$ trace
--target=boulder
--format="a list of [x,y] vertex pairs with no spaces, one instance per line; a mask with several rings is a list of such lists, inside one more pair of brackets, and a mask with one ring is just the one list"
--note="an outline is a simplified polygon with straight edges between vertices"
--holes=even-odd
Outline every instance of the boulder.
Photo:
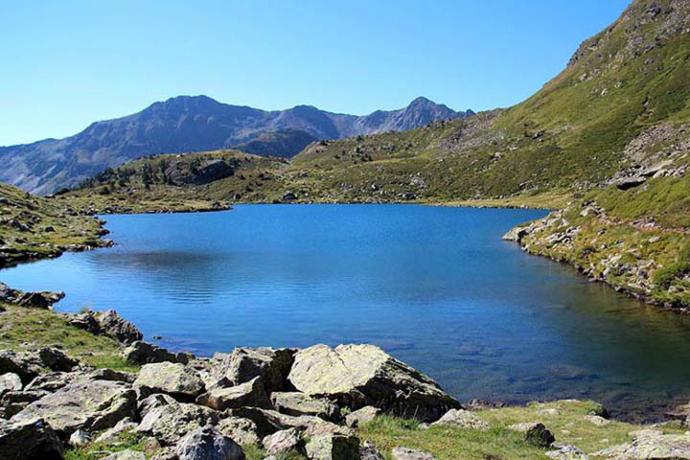
[[304,440],[300,431],[294,428],[289,428],[291,429],[282,430],[265,437],[262,442],[264,448],[269,455],[275,455],[284,454],[291,451],[296,452],[304,452]]
[[0,375],[0,397],[4,394],[9,391],[19,391],[23,389],[22,383],[20,378],[17,374],[9,372],[4,374]]
[[228,417],[221,420],[216,427],[219,432],[224,435],[229,437],[242,446],[257,445],[260,443],[260,439],[257,433],[257,426],[253,421],[246,418],[236,417]]
[[489,427],[488,423],[483,420],[471,411],[460,409],[451,409],[438,420],[431,425],[434,426],[452,426],[467,429],[487,430]]
[[62,292],[51,292],[47,291],[41,292],[26,292],[10,288],[5,283],[0,283],[0,302],[12,304],[28,308],[38,308],[47,309],[60,300],[66,295]]
[[106,369],[98,369],[91,371],[59,372],[50,372],[39,375],[30,382],[25,388],[26,390],[37,391],[44,391],[53,392],[69,384],[78,383],[86,383],[95,380],[100,380],[117,381],[127,383],[132,383],[135,379],[134,374]]
[[31,403],[42,398],[49,393],[45,391],[31,391],[25,390],[23,391],[9,391],[4,394],[0,400],[0,418],[4,418],[8,419],[20,412]]
[[271,394],[271,401],[275,409],[282,413],[295,416],[306,415],[316,416],[331,421],[336,421],[341,418],[339,407],[332,402],[324,398],[315,398],[299,392],[275,392]]
[[97,437],[95,441],[101,443],[107,443],[115,441],[118,439],[119,435],[126,431],[137,429],[136,428],[138,425],[128,418],[126,418],[119,421],[115,426],[104,431]]
[[169,362],[186,364],[189,362],[188,355],[183,353],[170,353],[167,349],[139,340],[137,340],[125,348],[122,353],[123,358],[129,362],[140,365],[152,363]]
[[367,405],[372,405],[392,414],[404,417],[412,417],[425,421],[434,421],[450,409],[460,407],[459,403],[443,391],[433,380],[387,354],[378,347],[370,345],[341,345],[333,349],[325,345],[317,345],[297,352],[288,380],[298,390],[311,396],[326,396],[330,399],[336,399],[354,409]]
[[63,446],[57,435],[47,423],[40,419],[32,421],[12,423],[4,420],[0,420],[0,460],[62,460],[63,456]]
[[108,336],[124,344],[130,344],[143,338],[141,331],[132,323],[124,319],[114,310],[108,310],[104,312],[93,312],[89,311],[81,314],[70,315],[68,321],[71,325],[88,331],[94,334]]
[[583,451],[575,446],[569,445],[562,445],[560,446],[553,446],[557,448],[555,450],[551,450],[545,453],[546,456],[554,460],[589,460],[589,456]]
[[157,363],[147,364],[142,367],[137,378],[133,384],[145,393],[166,393],[178,398],[185,400],[190,400],[201,394],[204,390],[204,384],[198,374],[193,370],[180,363],[161,362],[163,363]]
[[196,400],[197,403],[220,411],[247,406],[266,408],[270,408],[271,405],[262,383],[258,376],[249,381],[235,386],[225,388],[221,387],[211,389],[210,391],[199,396]]
[[168,404],[162,403],[150,404],[144,412],[141,422],[136,429],[137,432],[144,433],[154,436],[165,445],[174,445],[186,434],[209,424],[214,425],[222,418],[220,413],[209,408],[189,403],[179,403],[174,401]]
[[627,443],[615,446],[595,452],[591,456],[615,460],[679,460],[690,459],[690,434],[669,434],[651,433],[635,437],[631,443]]
[[250,407],[243,407],[241,408],[229,410],[228,414],[235,417],[243,417],[251,420],[256,424],[257,432],[262,438],[277,431],[289,428],[298,428],[305,429],[308,433],[331,432],[345,434],[351,434],[351,430],[346,428],[313,416],[290,416],[276,411]]
[[70,371],[80,363],[69,357],[63,352],[55,348],[46,347],[38,350],[22,352],[4,351],[0,351],[0,374],[13,373],[19,376],[23,384],[27,384],[38,375],[50,371]]
[[350,435],[334,434],[325,434],[311,437],[305,446],[305,450],[309,459],[314,460],[358,460],[360,447],[358,438]]
[[384,458],[376,448],[373,444],[367,441],[360,445],[360,460],[384,460]]
[[68,444],[72,447],[78,448],[85,446],[91,442],[92,438],[91,434],[89,432],[79,429],[69,436]]
[[101,460],[146,460],[145,454],[142,452],[135,451],[128,449],[113,453],[107,456],[102,458]]
[[227,355],[221,355],[216,357],[220,362],[216,370],[216,375],[219,379],[225,377],[234,385],[244,383],[260,376],[266,392],[270,393],[287,389],[286,380],[291,368],[293,361],[294,350],[288,349],[258,348],[237,348]]
[[177,445],[176,450],[179,460],[244,460],[245,458],[242,448],[231,439],[218,433],[214,428],[207,426],[190,432],[181,439]]
[[391,456],[391,460],[437,460],[436,457],[429,453],[424,451],[411,449],[403,447],[396,447],[392,449]]
[[551,446],[555,440],[554,435],[542,423],[532,422],[528,422],[526,423],[520,423],[508,426],[509,429],[523,434],[526,442],[537,447],[545,448]]
[[381,413],[381,410],[375,407],[371,406],[366,406],[347,415],[345,419],[346,424],[348,427],[355,428],[363,424],[371,421]]
[[136,406],[136,393],[126,384],[120,382],[102,381],[94,381],[86,383],[67,385],[54,393],[49,394],[30,404],[20,412],[12,417],[11,421],[24,423],[43,419],[57,432],[67,437],[79,428],[90,432],[106,429],[114,426],[125,417],[134,417]]

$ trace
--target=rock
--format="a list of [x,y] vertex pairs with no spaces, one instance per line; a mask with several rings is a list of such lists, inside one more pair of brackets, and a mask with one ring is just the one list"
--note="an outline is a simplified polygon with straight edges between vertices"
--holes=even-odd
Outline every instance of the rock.
[[114,310],[106,310],[108,311],[95,313],[90,311],[83,313],[70,316],[69,321],[71,325],[88,331],[94,334],[108,336],[124,344],[130,344],[143,338],[143,334],[139,330],[134,324],[124,319]]
[[176,452],[180,460],[244,460],[245,458],[242,448],[231,439],[218,433],[213,427],[203,427],[190,432],[181,439],[176,448]]
[[9,372],[2,375],[0,375],[0,397],[4,394],[9,391],[19,391],[23,389],[22,383],[20,378],[17,374]]
[[530,422],[520,423],[509,426],[508,429],[524,434],[524,438],[527,443],[539,447],[550,447],[555,440],[554,436],[542,423]]
[[603,426],[607,425],[611,423],[610,421],[600,416],[596,415],[585,415],[584,418],[591,423],[597,426]]
[[357,427],[363,424],[371,421],[381,413],[381,410],[375,407],[371,406],[366,406],[362,408],[351,413],[346,416],[345,421],[347,426],[353,428]]
[[442,390],[433,380],[387,354],[377,347],[370,345],[341,345],[333,349],[325,345],[317,345],[297,352],[288,380],[298,390],[311,396],[326,396],[330,399],[336,399],[354,409],[367,405],[372,405],[398,416],[418,418],[422,421],[434,421],[451,408],[459,408],[460,404]]
[[116,452],[102,458],[101,460],[146,460],[145,454],[143,452],[139,452],[128,449],[122,451]]
[[11,423],[4,420],[0,420],[0,460],[7,460],[31,459],[36,460],[62,460],[63,456],[63,446],[57,435],[48,424],[41,420],[36,420],[29,422],[25,422]]
[[28,308],[38,308],[47,309],[60,300],[66,295],[62,292],[52,292],[48,291],[40,292],[25,292],[11,288],[3,283],[0,283],[0,302],[12,304]]
[[174,448],[170,447],[164,447],[154,454],[149,460],[179,460]]
[[360,448],[360,460],[384,460],[383,456],[380,453],[373,444],[367,441],[362,444]]
[[209,424],[216,425],[221,418],[221,414],[209,408],[188,403],[179,403],[174,401],[169,404],[160,403],[156,404],[150,404],[144,414],[140,424],[136,429],[137,432],[145,433],[153,436],[160,440],[164,445],[173,445],[186,434]]
[[278,431],[265,437],[262,442],[264,448],[268,454],[273,455],[284,454],[290,451],[299,452],[304,452],[304,441],[301,432],[294,428],[290,428],[290,429]]
[[91,442],[91,434],[84,430],[78,429],[69,437],[68,444],[71,446],[76,448],[85,446]]
[[56,371],[69,372],[79,364],[78,361],[71,358],[61,351],[55,348],[47,348],[42,348],[37,351],[38,359],[42,366],[51,370]]
[[348,428],[342,427],[314,416],[292,416],[280,413],[276,411],[250,407],[241,407],[243,408],[233,409],[227,412],[230,416],[247,418],[251,420],[256,424],[257,432],[262,438],[277,431],[289,428],[299,428],[304,429],[309,433],[319,434],[327,432],[345,434],[350,434],[353,432]]
[[115,426],[104,431],[97,437],[95,441],[101,443],[106,443],[114,441],[118,438],[120,434],[126,431],[130,430],[134,430],[138,425],[128,418],[126,418],[119,421]]
[[396,447],[392,449],[391,456],[391,460],[438,460],[432,454],[420,450],[416,450],[403,447]]
[[204,391],[204,383],[196,372],[182,364],[176,363],[163,362],[159,363],[146,364],[142,367],[137,378],[134,383],[135,386],[140,388],[146,393],[166,393],[178,398],[188,400],[194,398],[199,395]]
[[592,454],[594,457],[602,457],[614,460],[647,460],[651,459],[658,460],[679,460],[690,459],[690,435],[686,434],[651,434],[634,439],[631,443],[622,444],[598,451]]
[[557,450],[554,450],[546,452],[545,455],[550,458],[556,460],[589,460],[589,456],[584,452],[578,448],[574,446],[570,445],[561,445],[563,446],[558,446]]
[[253,445],[257,445],[260,443],[260,439],[257,433],[257,426],[253,421],[246,418],[234,417],[228,417],[221,420],[216,427],[219,432],[224,435],[229,437],[242,446]]
[[23,391],[9,391],[4,394],[0,400],[0,418],[4,418],[8,419],[20,412],[31,403],[40,399],[48,394],[46,391],[31,391],[25,390]]
[[20,412],[12,417],[13,422],[28,422],[43,419],[58,433],[68,436],[79,428],[90,432],[106,429],[114,426],[122,419],[128,417],[134,417],[136,406],[136,393],[126,384],[120,382],[100,381],[95,381],[87,383],[69,385],[30,404]]
[[501,239],[508,241],[512,241],[520,244],[523,238],[528,235],[529,231],[529,226],[516,226],[503,235]]
[[189,360],[187,355],[183,353],[174,354],[164,348],[139,340],[137,340],[124,349],[122,353],[123,358],[129,362],[140,365],[152,363],[169,362],[187,364]]
[[352,436],[337,434],[322,434],[324,435],[312,436],[307,443],[305,449],[308,458],[312,460],[359,460],[359,438]]
[[69,371],[79,364],[78,361],[71,359],[61,351],[55,348],[43,348],[35,351],[21,352],[4,351],[0,352],[0,374],[13,373],[18,375],[23,383],[27,384],[38,375],[50,371]]
[[201,395],[196,399],[196,403],[221,411],[236,408],[248,406],[264,408],[270,408],[271,405],[262,383],[258,376],[249,381],[238,385],[225,388],[215,388]]
[[340,411],[337,405],[327,399],[321,398],[314,398],[299,392],[275,392],[271,394],[271,401],[275,409],[284,414],[297,416],[304,415],[310,415],[320,417],[326,420],[332,421],[336,421],[340,419]]
[[53,392],[69,384],[78,383],[86,383],[95,380],[101,380],[118,381],[128,383],[134,382],[134,375],[129,373],[111,370],[112,369],[99,369],[92,371],[60,372],[51,372],[39,375],[30,382],[25,388],[26,390],[37,391],[44,391]]
[[470,411],[462,409],[451,409],[438,420],[431,425],[434,426],[439,426],[443,425],[448,426],[452,426],[467,429],[485,430],[489,428],[489,424],[477,416],[477,415]]
[[294,350],[288,349],[256,348],[237,348],[228,355],[224,356],[217,370],[217,378],[225,377],[234,385],[245,383],[257,377],[261,377],[265,389],[267,393],[286,390],[286,380],[291,368],[293,361]]

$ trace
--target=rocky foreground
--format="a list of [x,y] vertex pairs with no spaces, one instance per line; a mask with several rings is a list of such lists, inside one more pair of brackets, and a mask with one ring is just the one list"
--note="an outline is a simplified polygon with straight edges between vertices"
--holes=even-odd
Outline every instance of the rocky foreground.
[[[172,352],[143,341],[141,331],[112,311],[60,315],[68,327],[118,342],[120,353],[130,370],[91,367],[57,347],[34,347],[25,342],[17,349],[0,351],[0,460],[37,459],[152,459],[161,460],[242,459],[249,458],[335,460],[366,459],[423,460],[427,459],[522,458],[582,459],[593,458],[630,459],[690,459],[690,435],[680,423],[661,425],[626,434],[630,426],[606,419],[606,412],[600,406],[573,401],[533,405],[527,413],[518,408],[470,410],[442,390],[433,380],[372,345],[317,345],[303,349],[241,348],[207,358]],[[2,316],[47,309],[62,296],[58,293],[25,293],[0,285]],[[575,433],[586,447],[595,445],[584,438],[592,430],[613,440],[629,438],[628,442],[615,444],[607,439],[599,440],[608,447],[587,453],[573,444],[559,443],[555,437]],[[457,437],[458,447],[438,449],[440,441]],[[477,445],[489,452],[498,445],[500,456],[478,456]],[[572,412],[578,420],[563,418]]]

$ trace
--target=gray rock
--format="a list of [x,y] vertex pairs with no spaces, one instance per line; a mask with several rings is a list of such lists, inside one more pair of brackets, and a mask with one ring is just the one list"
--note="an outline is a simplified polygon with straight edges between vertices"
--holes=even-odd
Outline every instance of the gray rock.
[[271,401],[275,409],[282,413],[295,416],[306,415],[316,416],[331,421],[336,421],[340,419],[340,411],[337,405],[330,401],[324,398],[315,398],[299,392],[275,392],[271,394]]
[[141,388],[143,392],[154,393],[166,393],[184,399],[189,399],[194,398],[199,395],[204,391],[204,383],[196,372],[182,364],[176,363],[163,362],[159,363],[146,364],[142,367],[134,384],[136,387]]
[[17,374],[9,372],[2,375],[0,375],[0,398],[4,394],[9,391],[18,391],[22,390],[23,386],[20,378]]
[[25,390],[23,391],[9,391],[4,394],[0,400],[0,418],[4,418],[8,419],[20,412],[31,403],[40,399],[48,394],[46,391],[29,391]]
[[176,448],[176,452],[180,460],[244,460],[245,458],[242,448],[231,439],[218,433],[214,428],[206,426],[195,430],[189,433],[180,440]]
[[139,340],[137,340],[124,349],[122,353],[123,358],[129,362],[140,365],[152,363],[169,362],[186,364],[190,361],[188,355],[183,353],[170,353],[167,349]]
[[294,350],[288,349],[256,348],[237,348],[228,355],[223,355],[216,372],[217,378],[226,377],[232,384],[236,385],[250,381],[256,377],[260,377],[266,390],[269,394],[275,391],[281,391],[286,389],[286,380],[291,368],[293,361]]
[[28,422],[43,419],[58,433],[68,436],[78,429],[93,431],[103,430],[114,426],[122,419],[128,417],[134,417],[136,406],[136,393],[126,384],[120,382],[100,381],[94,381],[89,383],[69,385],[30,404],[20,412],[12,417],[12,422]]
[[347,426],[354,428],[371,421],[376,417],[381,414],[381,410],[375,407],[371,406],[366,406],[351,413],[346,416],[345,421]]
[[94,334],[108,336],[124,344],[130,344],[143,338],[141,331],[132,323],[124,319],[114,310],[108,310],[104,312],[93,312],[89,311],[84,313],[69,316],[69,323],[73,326],[86,330]]
[[343,434],[351,434],[351,430],[346,428],[313,416],[291,416],[272,410],[248,407],[229,410],[228,414],[232,416],[247,418],[253,421],[256,425],[258,434],[262,438],[277,431],[289,428],[299,428],[307,430],[308,432],[317,434],[317,427],[323,432],[335,432]]
[[467,429],[487,430],[489,427],[488,423],[483,420],[471,411],[460,409],[451,409],[438,420],[431,425],[434,426],[452,426]]
[[360,456],[359,449],[360,451],[359,441],[358,437],[338,434],[325,434],[311,437],[305,446],[305,450],[309,459],[314,460],[359,460]]
[[138,425],[128,418],[126,418],[119,421],[115,426],[104,431],[97,437],[95,441],[101,443],[107,443],[112,442],[118,439],[119,435],[127,431],[136,429]]
[[552,445],[555,440],[553,433],[546,428],[542,423],[532,422],[527,422],[525,423],[520,423],[509,426],[508,429],[524,434],[524,438],[527,443],[535,446],[544,448]]
[[214,425],[222,418],[220,413],[209,408],[188,403],[179,403],[175,401],[169,404],[150,404],[144,414],[140,424],[136,429],[137,432],[149,434],[157,438],[165,445],[174,445],[186,434],[209,424]]
[[113,453],[101,459],[102,460],[146,460],[145,454],[143,452],[139,452],[127,449],[125,450]]
[[429,453],[424,451],[411,449],[403,447],[396,447],[392,449],[391,456],[392,460],[437,460],[436,457]]
[[41,292],[26,292],[10,288],[3,283],[0,283],[0,302],[9,303],[28,308],[38,308],[47,309],[60,300],[66,295],[62,292],[51,292],[47,291]]
[[258,376],[249,381],[238,385],[225,388],[220,387],[212,389],[208,392],[201,395],[196,399],[197,403],[220,411],[247,406],[266,408],[270,408],[271,405],[262,383]]
[[132,383],[135,378],[134,374],[116,371],[109,369],[101,369],[93,371],[59,372],[50,372],[39,375],[30,382],[25,388],[26,390],[37,391],[44,391],[53,392],[70,384],[81,383],[85,383],[96,380],[101,380],[116,381],[128,383]]
[[364,442],[360,448],[360,460],[384,460],[384,458],[372,443],[368,442]]
[[665,434],[649,432],[643,435],[638,435],[632,442],[615,446],[595,452],[591,455],[613,460],[681,460],[690,459],[690,434]]
[[569,445],[562,445],[560,446],[552,446],[557,448],[556,450],[552,450],[545,453],[546,456],[552,459],[557,460],[589,460],[589,456],[584,452],[580,449],[575,446]]
[[0,352],[0,374],[13,373],[19,376],[23,384],[27,384],[39,374],[51,371],[70,371],[79,364],[78,361],[72,359],[63,352],[55,348],[48,347],[33,351],[21,352],[4,351]]
[[260,441],[256,424],[253,421],[246,418],[236,417],[228,417],[221,420],[216,427],[219,432],[224,435],[229,437],[242,446],[254,445],[258,445]]
[[48,424],[41,420],[36,420],[29,422],[12,423],[5,420],[0,420],[0,460],[6,460],[37,459],[44,460],[62,460],[63,456],[63,446],[57,435]]
[[298,390],[311,396],[324,396],[338,400],[354,409],[367,405],[372,405],[399,416],[417,418],[423,421],[434,421],[450,409],[460,407],[459,403],[443,391],[433,380],[387,354],[377,347],[370,345],[341,345],[333,349],[325,345],[318,345],[297,352],[289,377],[289,382]]
[[92,438],[91,434],[89,432],[79,429],[69,436],[68,444],[73,447],[82,447],[90,443]]
[[264,448],[268,454],[273,455],[283,454],[291,451],[300,453],[304,451],[304,440],[300,431],[294,428],[290,428],[290,429],[278,431],[265,437],[262,442]]

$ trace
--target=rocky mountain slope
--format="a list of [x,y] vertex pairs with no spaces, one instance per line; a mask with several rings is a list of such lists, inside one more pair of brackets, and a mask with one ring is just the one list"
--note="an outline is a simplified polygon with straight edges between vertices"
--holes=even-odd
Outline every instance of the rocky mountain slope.
[[49,139],[26,145],[0,147],[0,154],[4,167],[0,173],[0,180],[35,193],[48,194],[61,188],[73,186],[108,167],[115,167],[127,161],[152,154],[193,152],[233,147],[244,148],[251,153],[291,157],[316,139],[335,139],[356,135],[416,128],[440,119],[462,118],[473,112],[457,112],[424,98],[419,98],[403,109],[391,111],[378,111],[366,116],[358,116],[330,113],[311,106],[300,106],[280,111],[265,111],[248,107],[223,104],[205,96],[182,96],[155,103],[142,111],[122,118],[94,123],[80,133],[64,139]]

